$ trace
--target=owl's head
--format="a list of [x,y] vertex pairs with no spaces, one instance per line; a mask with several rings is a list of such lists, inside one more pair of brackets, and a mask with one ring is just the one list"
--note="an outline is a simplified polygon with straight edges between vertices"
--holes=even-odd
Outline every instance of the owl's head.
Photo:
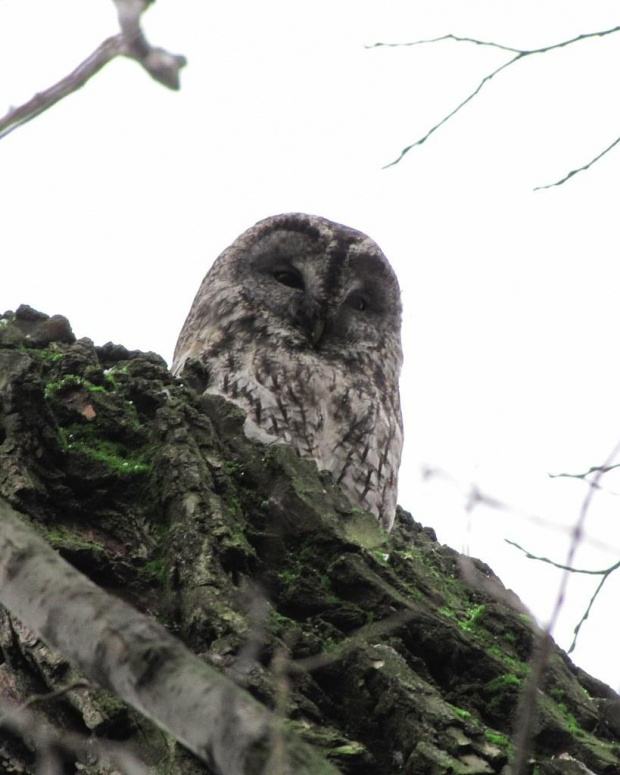
[[193,319],[196,334],[200,328],[226,325],[234,317],[253,333],[254,340],[269,339],[275,346],[281,344],[292,350],[314,352],[320,357],[343,359],[343,354],[355,357],[389,353],[396,371],[400,370],[401,355],[400,332],[402,311],[398,281],[389,263],[377,245],[363,233],[317,216],[302,214],[282,214],[262,220],[239,237],[217,260],[203,281],[185,326]]

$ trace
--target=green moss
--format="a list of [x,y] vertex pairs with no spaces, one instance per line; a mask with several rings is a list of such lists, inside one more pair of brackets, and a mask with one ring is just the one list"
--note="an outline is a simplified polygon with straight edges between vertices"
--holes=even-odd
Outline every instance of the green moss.
[[497,746],[507,753],[511,753],[512,749],[512,745],[508,737],[498,732],[487,728],[484,732],[486,739],[491,743]]
[[61,447],[65,452],[82,454],[98,462],[103,464],[117,473],[126,476],[133,476],[145,473],[150,470],[150,466],[141,456],[129,452],[121,443],[98,438],[90,430],[89,426],[75,425],[68,428],[61,428],[59,432],[61,443]]
[[285,723],[286,727],[291,729],[308,743],[321,749],[327,758],[343,764],[350,763],[350,758],[365,756],[367,749],[360,743],[346,738],[336,729],[326,726],[309,725],[289,718]]
[[337,641],[330,637],[324,637],[320,639],[321,648],[324,653],[333,653],[337,651],[342,650],[343,645],[341,642]]
[[295,584],[300,577],[300,571],[296,570],[287,569],[280,572],[279,576],[282,581],[287,585],[291,585]]
[[228,476],[235,477],[243,474],[243,467],[237,461],[233,460],[225,460],[222,464],[221,470]]
[[494,656],[499,660],[513,673],[517,676],[526,677],[530,671],[530,667],[527,663],[510,656],[498,646],[495,645],[488,648],[488,653]]
[[145,573],[155,579],[160,583],[163,583],[165,579],[165,569],[164,560],[161,558],[155,558],[145,563],[144,568]]
[[366,751],[365,747],[361,743],[352,742],[348,744],[336,747],[326,752],[328,757],[331,756],[358,756]]
[[455,621],[459,621],[455,613],[449,608],[444,606],[438,609],[438,613],[439,613],[446,617]]
[[78,549],[86,549],[90,551],[105,553],[105,548],[101,544],[85,541],[83,538],[72,533],[67,528],[55,528],[55,529],[47,531],[46,535],[49,542],[52,546],[57,546],[61,545],[64,547]]
[[94,693],[94,698],[98,708],[106,718],[111,718],[119,714],[125,714],[127,711],[127,705],[121,700],[110,692],[103,690],[96,690]]
[[581,746],[593,756],[601,763],[601,771],[612,772],[617,772],[617,764],[620,753],[620,745],[616,742],[605,741],[582,729],[578,728],[575,736]]
[[156,522],[154,521],[149,524],[149,529],[153,536],[157,537],[159,540],[163,540],[168,536],[171,531],[171,525],[160,522]]
[[512,673],[508,673],[491,680],[484,687],[487,692],[494,694],[512,686],[520,687],[522,683],[522,679]]
[[451,707],[455,715],[460,718],[465,720],[471,718],[472,714],[468,711],[459,707],[451,705]]
[[126,374],[130,373],[130,369],[129,364],[126,363],[122,365],[117,365],[113,366],[106,370],[105,374],[111,376],[115,374]]
[[470,632],[476,628],[479,622],[478,621],[482,615],[485,610],[485,605],[478,605],[471,610],[467,619],[464,621],[459,622],[459,626],[465,631]]
[[[59,352],[55,352],[50,349],[29,348],[23,345],[16,348],[21,352],[34,356],[43,361],[55,362],[62,359],[63,354]],[[6,323],[6,321],[2,321],[0,322]]]
[[129,373],[129,368],[127,364],[126,364],[122,366],[115,366],[108,369],[104,371],[104,379],[113,391],[120,387],[115,375],[125,375]]
[[288,629],[294,627],[298,627],[298,623],[294,620],[278,612],[273,606],[269,606],[269,619],[277,629]]
[[372,549],[372,554],[379,563],[381,565],[385,567],[389,567],[389,553],[387,553],[378,549]]
[[574,735],[581,731],[581,729],[574,714],[571,713],[566,705],[562,702],[558,702],[557,707],[566,721],[569,731]]
[[57,381],[50,382],[46,385],[44,393],[45,398],[48,399],[55,394],[62,392],[70,388],[80,387],[85,389],[92,393],[98,392],[103,393],[107,390],[102,386],[95,385],[91,382],[77,375],[69,374]]

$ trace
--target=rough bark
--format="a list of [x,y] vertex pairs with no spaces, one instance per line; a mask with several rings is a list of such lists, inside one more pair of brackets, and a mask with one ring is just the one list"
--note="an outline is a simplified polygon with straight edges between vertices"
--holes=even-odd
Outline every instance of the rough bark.
[[[57,605],[53,628],[45,602],[62,594],[62,582],[49,581],[36,593],[24,577],[28,564],[40,577],[48,561],[34,542],[20,563],[9,546],[11,518],[0,512],[2,608],[0,615],[0,697],[1,701],[0,772],[35,773],[37,756],[63,763],[59,772],[84,772],[93,774],[122,771],[123,765],[107,754],[110,742],[120,741],[154,773],[262,772],[270,755],[270,772],[303,771],[298,755],[310,766],[326,758],[342,772],[360,775],[481,775],[507,773],[520,696],[539,637],[517,601],[482,562],[468,563],[400,510],[395,530],[387,537],[370,516],[354,510],[328,477],[281,445],[267,448],[244,439],[241,412],[219,398],[198,396],[207,376],[197,366],[184,382],[172,378],[160,356],[74,338],[67,320],[23,308],[0,318],[0,494],[61,556],[114,600],[73,631],[80,610],[77,599],[64,594],[66,611]],[[554,646],[538,696],[530,772],[539,774],[620,773],[620,700],[611,689],[578,669]],[[262,746],[258,764],[229,764],[225,755],[207,765],[174,741],[170,733],[192,745],[180,730],[189,695],[199,679],[234,681],[260,724],[280,729],[270,712],[284,719],[287,731]],[[146,631],[166,647],[144,652],[128,684],[108,630],[116,611],[128,611],[120,598],[150,618],[135,629],[130,614],[115,636],[127,652],[139,647]],[[180,647],[173,636],[199,657],[178,681],[179,701],[139,693],[146,686],[158,693]],[[78,657],[92,636],[101,640],[90,661]],[[320,753],[315,759],[291,740],[297,734]],[[233,747],[211,724],[209,732],[222,751]],[[28,723],[18,723],[26,711],[10,710],[30,700]],[[85,671],[100,686],[77,684]],[[138,710],[162,721],[167,732],[159,729]],[[79,734],[100,745],[76,745]]]
[[284,756],[279,770],[290,775],[336,774],[337,770],[328,766],[307,746],[299,743],[262,705],[224,676],[198,659],[163,627],[103,590],[77,571],[32,530],[24,526],[16,513],[0,498],[0,602],[17,618],[91,678],[171,733],[206,763],[223,773],[269,775],[273,772],[269,754],[278,737]]

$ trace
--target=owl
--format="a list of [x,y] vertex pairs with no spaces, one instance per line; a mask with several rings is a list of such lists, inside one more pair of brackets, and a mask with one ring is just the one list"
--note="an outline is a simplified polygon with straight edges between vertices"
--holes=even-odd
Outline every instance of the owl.
[[387,531],[393,526],[397,497],[397,481],[403,437],[398,381],[402,365],[400,289],[394,271],[377,245],[363,233],[317,216],[302,214],[282,214],[262,220],[244,233],[219,256],[204,278],[180,334],[171,371],[180,376],[188,359],[198,359],[207,365],[210,380],[205,392],[224,396],[246,411],[245,435],[266,444],[287,443],[301,456],[315,460],[320,470],[328,470],[355,506],[373,513]]

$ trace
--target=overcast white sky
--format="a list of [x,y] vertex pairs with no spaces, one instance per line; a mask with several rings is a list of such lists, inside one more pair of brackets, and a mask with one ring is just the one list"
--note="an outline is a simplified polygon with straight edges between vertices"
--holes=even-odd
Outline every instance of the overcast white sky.
[[[157,85],[132,61],[113,61],[82,90],[0,142],[1,311],[26,303],[43,311],[67,315],[77,335],[161,353],[170,363],[175,340],[199,283],[212,261],[243,230],[267,215],[293,210],[317,213],[367,232],[380,244],[397,270],[403,292],[406,366],[402,382],[407,448],[401,472],[401,503],[448,544],[485,559],[542,621],[549,615],[559,580],[558,571],[523,558],[504,538],[561,562],[586,489],[580,481],[548,478],[547,472],[581,472],[602,462],[620,438],[618,206],[620,146],[592,168],[559,188],[533,192],[591,159],[620,135],[619,67],[620,34],[594,39],[542,56],[529,57],[497,76],[466,109],[393,168],[380,169],[448,112],[491,70],[509,58],[505,52],[452,41],[411,48],[364,48],[375,41],[403,42],[454,33],[522,48],[538,47],[619,24],[616,0],[390,0],[158,1],[144,18],[150,41],[189,58],[178,94]],[[111,0],[4,0],[0,5],[0,114],[68,73],[117,27]],[[620,574],[611,577],[580,637],[574,661],[619,689],[617,604]],[[608,476],[588,515],[586,533],[602,545],[583,544],[576,559],[579,567],[604,568],[617,561],[620,548],[620,479]],[[569,599],[555,637],[565,648],[599,577],[571,579]],[[471,483],[514,508],[514,512],[478,507],[468,519],[465,504]],[[421,466],[442,469],[452,478],[422,482]],[[537,515],[557,527],[538,526],[523,515]]]

